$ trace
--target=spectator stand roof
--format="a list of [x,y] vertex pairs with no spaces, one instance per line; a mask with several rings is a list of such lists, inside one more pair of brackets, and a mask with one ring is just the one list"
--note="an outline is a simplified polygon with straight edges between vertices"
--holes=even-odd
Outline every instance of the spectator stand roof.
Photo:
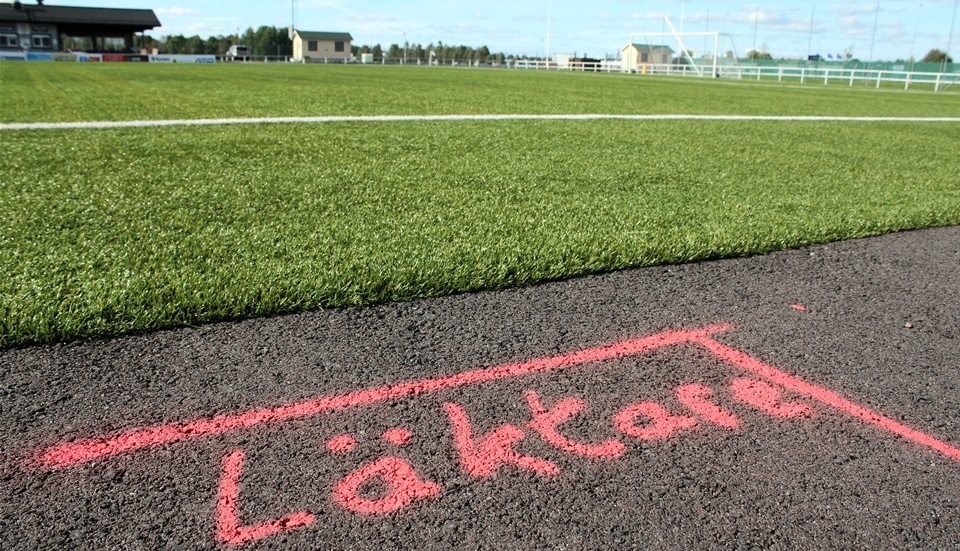
[[19,23],[56,25],[61,35],[78,36],[120,36],[142,32],[161,26],[160,22],[153,10],[147,9],[121,9],[54,6],[15,3],[17,4],[0,3],[0,23]]

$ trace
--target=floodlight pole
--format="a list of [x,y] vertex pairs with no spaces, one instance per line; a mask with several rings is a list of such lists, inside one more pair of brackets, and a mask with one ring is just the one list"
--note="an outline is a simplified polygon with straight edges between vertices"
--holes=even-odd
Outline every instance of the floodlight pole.
[[552,0],[548,4],[547,31],[545,53],[545,58],[547,69],[549,69],[550,57],[550,49],[552,18]]
[[919,21],[920,10],[925,6],[920,3],[919,9],[915,15],[915,22],[911,44],[910,56],[911,64],[911,72],[914,72],[916,67],[915,50],[916,38]]
[[293,40],[293,35],[297,28],[297,0],[291,0],[291,24],[290,28],[289,35],[290,40]]
[[942,68],[941,72],[946,74],[946,68],[948,61],[950,58],[950,51],[952,47],[952,41],[955,27],[957,11],[958,5],[960,5],[960,0],[955,0],[950,32],[948,36],[947,50],[944,56],[942,64]]
[[868,58],[870,63],[873,63],[875,61],[873,57],[877,31],[879,16],[880,8],[880,4],[879,0],[876,2],[875,15],[871,41],[870,52]]

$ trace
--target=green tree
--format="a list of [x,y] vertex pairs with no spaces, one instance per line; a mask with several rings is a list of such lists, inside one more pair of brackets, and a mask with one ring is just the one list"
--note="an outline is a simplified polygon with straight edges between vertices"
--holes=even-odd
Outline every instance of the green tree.
[[287,30],[283,28],[268,26],[262,26],[256,30],[255,35],[254,42],[251,46],[257,55],[274,56],[288,56],[292,54],[292,43],[289,39]]
[[266,55],[255,50],[256,44],[256,37],[255,32],[252,28],[248,28],[243,34],[240,38],[240,44],[247,46],[250,50],[251,55]]
[[402,50],[398,44],[391,44],[388,49],[387,56],[392,60],[397,60],[402,58],[403,54]]
[[769,53],[762,51],[752,50],[748,52],[747,59],[756,60],[769,60],[773,58]]
[[205,42],[199,35],[195,35],[186,39],[184,44],[182,53],[193,55],[200,55],[204,53],[205,47]]
[[170,54],[182,54],[185,48],[186,38],[182,35],[175,35],[171,36],[167,36],[161,43],[159,48],[161,53]]
[[148,54],[152,52],[154,48],[159,49],[160,45],[157,40],[148,35],[134,35],[134,48],[138,51],[146,51]]
[[221,55],[219,51],[219,41],[217,37],[211,36],[204,42],[204,54]]
[[221,56],[226,54],[232,42],[231,37],[220,35],[216,37],[210,37],[207,42],[208,54],[217,55]]
[[921,61],[925,63],[953,63],[953,59],[949,57],[947,53],[939,49],[935,48],[931,49]]

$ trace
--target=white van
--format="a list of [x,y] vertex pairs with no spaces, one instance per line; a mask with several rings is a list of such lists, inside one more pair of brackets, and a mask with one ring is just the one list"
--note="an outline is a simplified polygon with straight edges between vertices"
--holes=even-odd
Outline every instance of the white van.
[[228,50],[226,54],[227,58],[234,60],[238,58],[245,59],[250,56],[249,47],[242,45],[231,45]]

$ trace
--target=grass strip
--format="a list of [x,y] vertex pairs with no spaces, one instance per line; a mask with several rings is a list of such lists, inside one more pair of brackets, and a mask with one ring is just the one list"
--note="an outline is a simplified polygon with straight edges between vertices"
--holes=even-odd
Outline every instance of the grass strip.
[[0,122],[61,122],[114,120],[353,115],[543,114],[605,113],[610,114],[709,114],[863,116],[954,116],[960,113],[960,88],[936,94],[929,91],[876,90],[872,87],[831,85],[814,82],[784,84],[731,79],[710,79],[529,70],[277,64],[120,64],[30,63],[0,61]]
[[300,310],[366,304],[512,286],[624,268],[741,255],[921,227],[960,224],[960,191],[957,156],[944,153],[960,150],[960,134],[953,125],[914,123],[518,121],[249,126],[83,131],[6,132],[0,142],[0,347],[59,341]]

